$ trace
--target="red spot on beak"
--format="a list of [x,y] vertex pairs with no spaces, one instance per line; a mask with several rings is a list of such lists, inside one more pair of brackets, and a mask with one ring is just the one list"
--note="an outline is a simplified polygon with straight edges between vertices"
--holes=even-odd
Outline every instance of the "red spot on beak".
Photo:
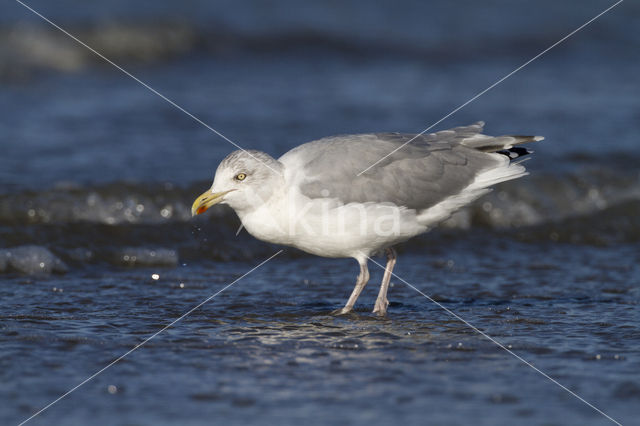
[[204,213],[207,209],[207,207],[206,206],[202,206],[200,207],[199,207],[196,213],[199,215],[200,214]]

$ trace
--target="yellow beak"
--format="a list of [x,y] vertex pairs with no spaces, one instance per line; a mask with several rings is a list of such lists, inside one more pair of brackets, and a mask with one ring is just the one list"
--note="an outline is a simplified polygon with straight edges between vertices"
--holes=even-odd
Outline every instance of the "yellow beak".
[[234,189],[226,191],[217,193],[213,193],[209,190],[198,196],[192,205],[191,211],[193,216],[198,215],[203,213],[207,210],[212,206],[223,201],[223,196],[230,192]]

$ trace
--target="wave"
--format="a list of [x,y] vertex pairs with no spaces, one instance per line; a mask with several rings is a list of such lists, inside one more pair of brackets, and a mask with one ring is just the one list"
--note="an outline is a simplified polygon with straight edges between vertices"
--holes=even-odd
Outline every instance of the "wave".
[[[228,28],[218,25],[212,30],[185,20],[165,20],[134,23],[122,22],[106,22],[83,26],[76,24],[66,28],[69,32],[114,62],[121,64],[141,63],[146,64],[165,61],[189,54],[201,53],[221,56],[245,52],[307,53],[311,51],[333,52],[359,58],[387,56],[391,58],[404,57],[427,60],[431,63],[442,63],[460,59],[467,60],[470,54],[477,54],[477,39],[465,40],[452,39],[446,34],[433,34],[428,38],[421,37],[415,40],[388,37],[366,38],[356,31],[345,29],[346,33],[329,29],[309,28],[288,26],[251,31]],[[92,66],[109,65],[87,49],[80,46],[58,30],[39,25],[20,24],[9,27],[0,28],[0,80],[23,80],[39,70],[54,70],[60,72],[77,72]],[[485,43],[484,54],[517,55],[525,48],[548,44],[549,40],[537,35],[523,35],[519,38],[493,38]]]
[[[118,182],[96,185],[83,185],[64,181],[44,190],[6,189],[4,193],[0,192],[0,226],[13,226],[43,224],[55,225],[83,223],[114,226],[151,225],[173,223],[186,223],[192,221],[190,210],[192,199],[211,184],[203,181],[184,186],[167,183],[148,183]],[[446,228],[463,229],[478,227],[497,229],[526,227],[562,221],[566,219],[595,217],[606,211],[617,212],[622,215],[633,212],[635,202],[640,200],[640,174],[633,172],[620,172],[596,169],[578,171],[560,175],[536,173],[520,180],[503,184],[471,206],[457,213],[441,225]],[[216,206],[207,213],[206,217],[224,226],[237,226],[237,217],[227,206]]]
[[[0,193],[0,225],[94,223],[107,225],[136,224],[155,224],[175,222],[187,222],[191,220],[190,208],[193,197],[209,186],[210,182],[199,182],[184,187],[168,183],[147,183],[117,182],[92,186],[81,185],[70,182],[62,182],[44,190],[22,190]],[[586,217],[640,200],[640,174],[609,171],[595,169],[561,175],[547,174],[538,174],[513,182],[505,183],[470,207],[457,213],[441,226],[449,228],[467,229],[472,226],[476,226],[500,229],[535,225],[576,217]],[[217,222],[226,220],[233,216],[232,211],[224,206],[216,206],[206,215]]]
[[[125,267],[174,267],[184,258],[228,260],[235,259],[251,259],[269,254],[273,247],[257,241],[244,232],[236,236],[240,221],[232,210],[225,206],[216,206],[204,215],[191,219],[190,207],[192,200],[209,184],[205,182],[183,185],[118,182],[105,185],[87,186],[64,183],[42,191],[22,190],[0,194],[0,247],[27,247],[12,255],[24,260],[8,262],[5,251],[2,271],[64,272],[67,265],[102,263]],[[512,236],[526,242],[554,241],[575,244],[607,245],[640,242],[640,175],[598,170],[563,175],[540,174],[504,184],[466,209],[460,211],[441,225],[436,233],[486,231]],[[419,238],[406,243],[408,247],[425,243]],[[58,260],[45,250],[50,250],[62,259]],[[38,268],[43,261],[48,267]]]
[[[0,79],[23,79],[31,73],[38,70],[54,70],[62,72],[76,72],[95,64],[104,63],[94,53],[72,41],[65,35],[57,30],[29,25],[20,25],[0,30]],[[117,62],[154,62],[167,59],[193,50],[198,46],[200,39],[191,27],[178,23],[136,25],[118,24],[104,24],[88,28],[71,28],[70,32],[108,58]]]
[[[574,4],[547,1],[528,9],[496,7],[476,2],[411,2],[400,7],[394,2],[367,2],[360,0],[337,2],[296,2],[288,0],[266,4],[260,1],[224,2],[190,1],[188,7],[179,2],[127,2],[118,0],[97,7],[89,2],[66,1],[56,2],[56,8],[44,8],[41,12],[94,48],[117,62],[132,61],[154,62],[197,51],[222,54],[251,50],[265,51],[294,49],[298,53],[322,49],[358,56],[386,55],[390,58],[405,56],[434,63],[485,56],[515,55],[521,63],[523,52],[535,51],[556,41],[560,34],[566,33],[569,20],[582,12],[586,16],[593,12],[586,3],[582,10]],[[0,76],[24,78],[24,72],[43,68],[64,71],[74,71],[102,61],[20,6],[5,9],[0,17]],[[601,31],[587,31],[571,42],[571,47],[581,49],[593,59],[614,51],[623,56],[638,44],[638,36],[630,20],[639,12],[629,6],[628,14],[612,14],[598,24]],[[546,24],[543,32],[539,27],[543,20]],[[545,11],[554,10],[552,17]]]

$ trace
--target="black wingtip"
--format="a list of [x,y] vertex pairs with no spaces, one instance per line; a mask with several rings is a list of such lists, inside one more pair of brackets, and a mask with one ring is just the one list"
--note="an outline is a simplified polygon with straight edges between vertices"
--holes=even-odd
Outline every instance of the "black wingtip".
[[526,149],[528,148],[520,147],[513,147],[511,148],[497,151],[495,152],[504,155],[508,157],[512,160],[531,154],[533,151]]

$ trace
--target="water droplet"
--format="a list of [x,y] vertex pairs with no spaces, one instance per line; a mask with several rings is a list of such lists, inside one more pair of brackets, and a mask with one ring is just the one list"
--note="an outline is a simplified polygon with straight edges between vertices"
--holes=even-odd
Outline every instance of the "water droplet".
[[161,211],[160,213],[162,217],[167,218],[171,217],[172,215],[172,207],[170,206],[165,206]]
[[107,391],[111,394],[114,394],[118,392],[118,388],[114,385],[110,385],[107,387]]

